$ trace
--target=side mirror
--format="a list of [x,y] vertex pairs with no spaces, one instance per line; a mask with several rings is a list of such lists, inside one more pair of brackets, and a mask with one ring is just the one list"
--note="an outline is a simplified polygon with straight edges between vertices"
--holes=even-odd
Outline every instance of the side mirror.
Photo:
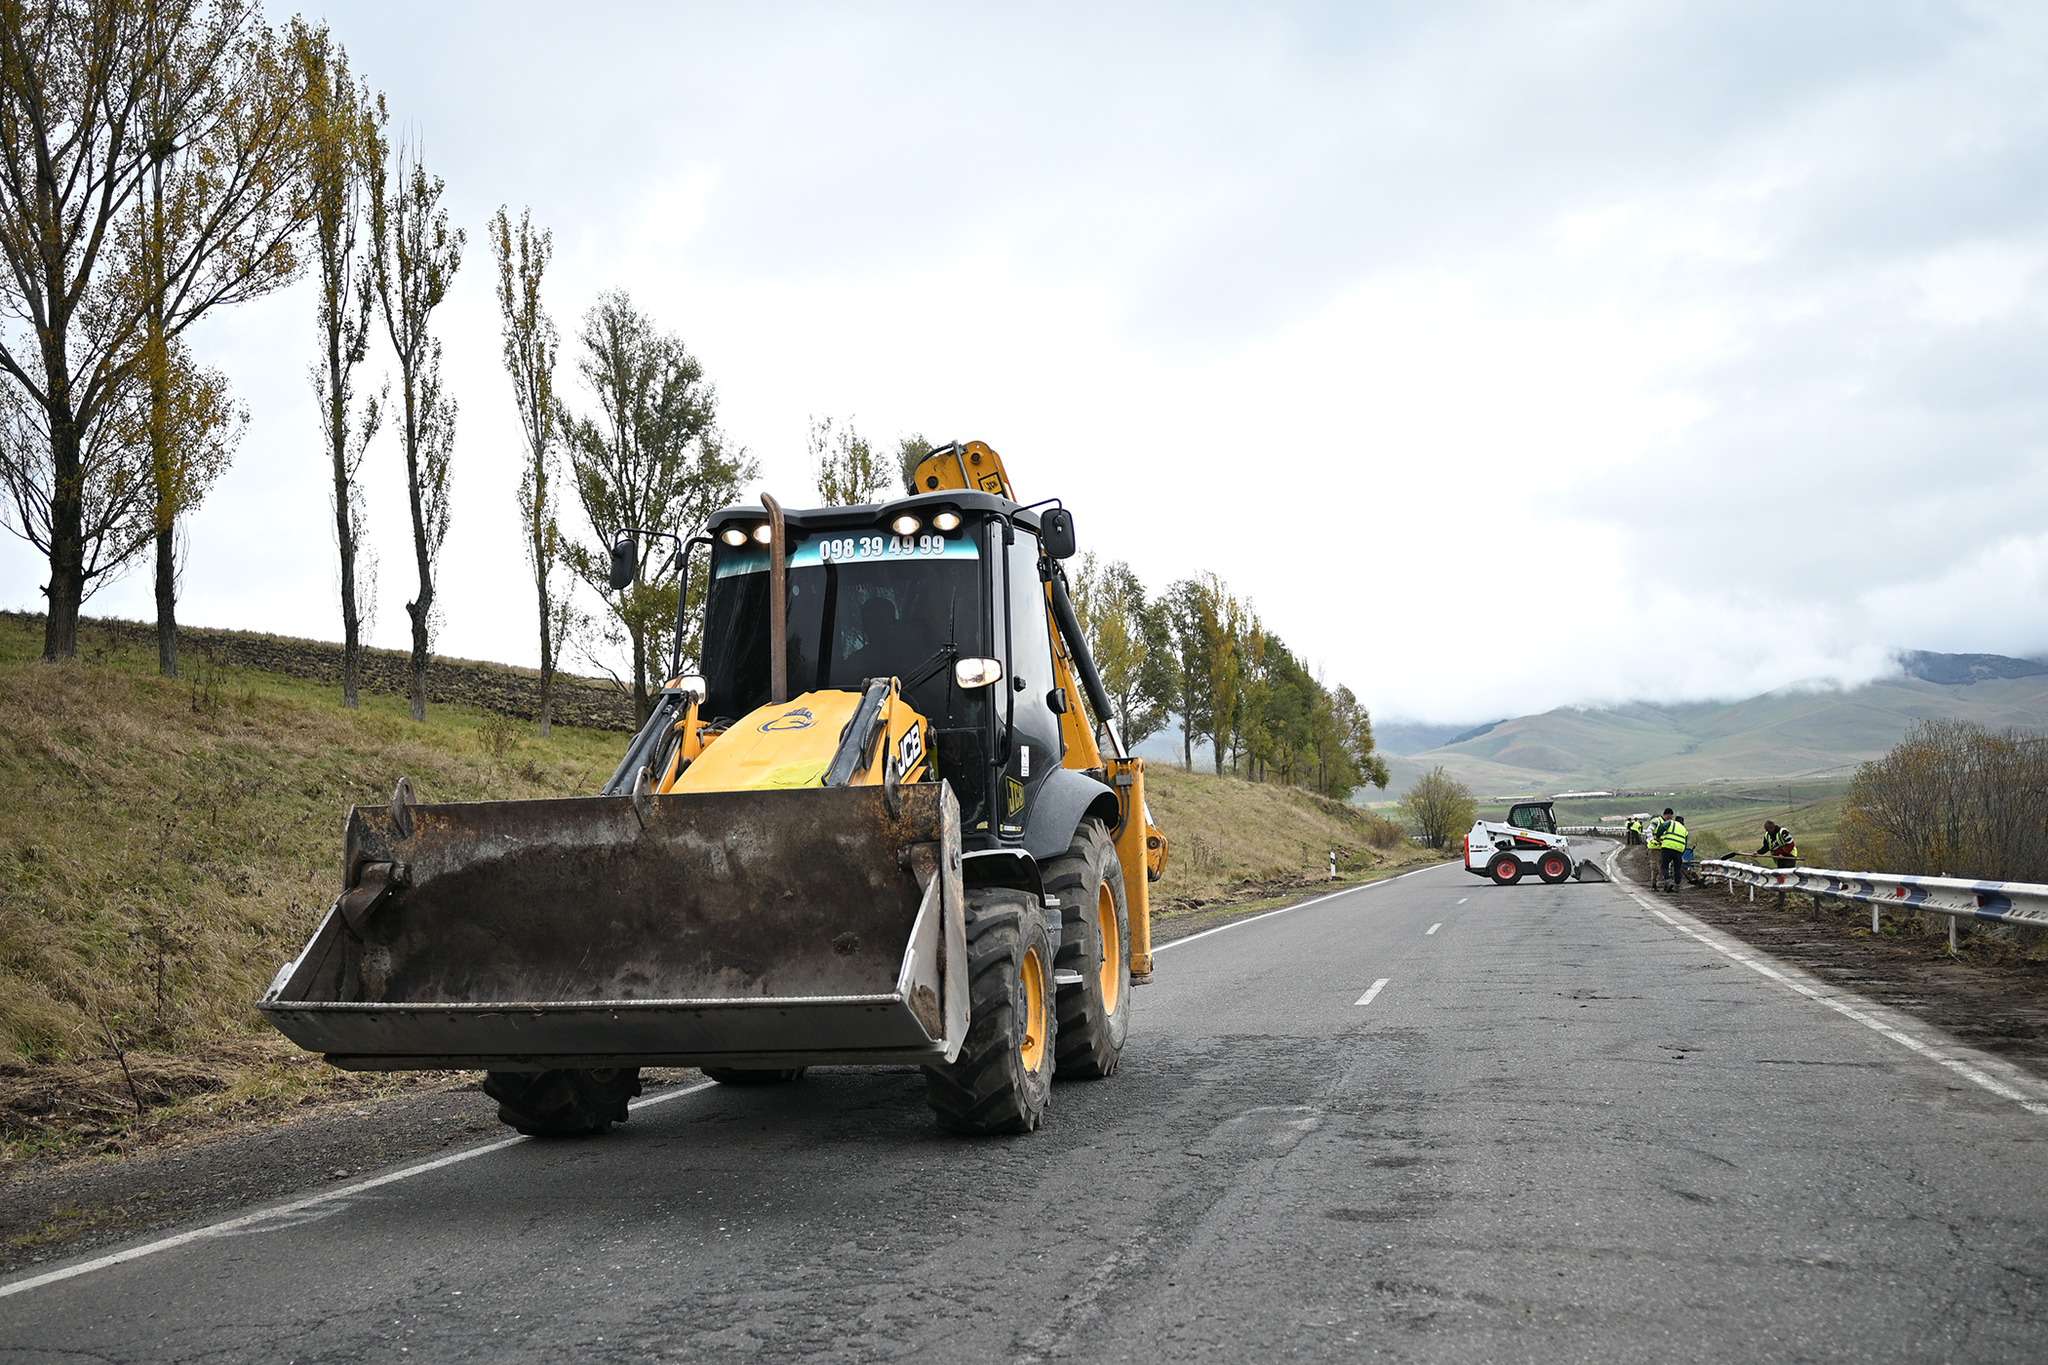
[[628,533],[620,537],[612,546],[609,582],[613,591],[622,591],[631,586],[637,577],[639,554],[638,536]]
[[1076,552],[1076,542],[1072,515],[1066,508],[1052,508],[1045,511],[1040,517],[1040,532],[1043,545],[1048,555],[1055,560],[1070,559]]
[[708,693],[708,686],[704,677],[695,674],[682,676],[679,680],[679,691],[698,702],[702,702]]

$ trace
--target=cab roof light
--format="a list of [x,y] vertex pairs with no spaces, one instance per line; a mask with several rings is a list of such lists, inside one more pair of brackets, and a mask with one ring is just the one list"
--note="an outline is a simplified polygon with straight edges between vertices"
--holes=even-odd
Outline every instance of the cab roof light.
[[743,546],[748,541],[748,532],[745,527],[737,525],[729,525],[720,532],[720,539],[728,546],[736,547]]
[[907,512],[894,517],[889,524],[890,528],[896,535],[903,536],[915,535],[921,529],[922,523],[916,515]]
[[939,511],[932,517],[932,524],[934,529],[942,533],[951,533],[960,527],[962,519],[958,513],[949,509]]

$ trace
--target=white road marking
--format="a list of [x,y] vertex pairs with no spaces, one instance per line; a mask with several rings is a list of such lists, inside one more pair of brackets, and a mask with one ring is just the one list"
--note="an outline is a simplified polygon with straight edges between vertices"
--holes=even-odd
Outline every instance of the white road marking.
[[1355,1002],[1356,1007],[1370,1004],[1374,999],[1388,983],[1389,978],[1382,978],[1376,980],[1366,992]]
[[1469,900],[1469,896],[1464,898],[1460,898],[1456,903],[1458,905],[1463,905]]
[[[241,1233],[267,1221],[285,1219],[300,1212],[485,1156],[531,1140],[523,1135],[501,1139],[278,1206],[266,1208],[82,1262],[0,1284],[1,1299],[203,1240]],[[707,1090],[717,1083],[708,1081],[642,1098],[632,1103],[630,1109],[639,1110]]]
[[[2031,1113],[2048,1117],[2048,1104],[2032,1098],[2023,1091],[1996,1078],[1975,1065],[1947,1053],[1914,1036],[1787,973],[1771,963],[1688,926],[1634,890],[1624,887],[1625,894],[1665,923],[1732,960],[1810,1000],[1860,1024],[1912,1052],[1947,1069],[1991,1093],[2015,1103]],[[1607,869],[1613,881],[1613,861],[1618,852],[1607,858]]]
[[1442,922],[1438,922],[1431,925],[1425,932],[1425,936],[1434,936],[1442,926]]
[[1433,865],[1374,882],[1317,897],[1292,905],[1282,907],[1228,923],[1157,946],[1153,950],[1154,955],[1227,931],[1332,900],[1342,896],[1368,891],[1419,874],[1455,864],[1444,863]]

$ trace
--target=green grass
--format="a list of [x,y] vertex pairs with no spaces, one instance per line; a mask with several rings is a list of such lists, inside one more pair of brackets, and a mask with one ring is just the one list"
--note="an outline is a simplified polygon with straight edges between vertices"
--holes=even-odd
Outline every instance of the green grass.
[[402,773],[425,801],[563,795],[593,791],[615,766],[621,735],[560,727],[544,742],[526,726],[473,709],[438,705],[417,725],[397,698],[369,697],[353,713],[324,685],[266,673],[215,673],[198,660],[181,681],[156,677],[154,651],[110,642],[87,626],[80,661],[54,666],[38,662],[39,633],[21,621],[0,621],[0,709],[8,736],[0,757],[0,919],[0,1139],[30,1144],[71,1110],[88,1122],[114,1123],[139,1095],[145,1109],[266,1086],[293,1089],[274,1069],[296,1070],[251,1007],[279,965],[298,949],[338,891],[341,824],[349,805],[385,801]]
[[[1761,844],[1763,820],[1773,819],[1795,831],[1804,860],[1819,861],[1836,839],[1847,788],[1845,780],[1795,780],[1722,783],[1654,788],[1651,795],[1573,799],[1554,802],[1559,824],[1573,825],[1615,822],[1632,812],[1659,811],[1669,805],[1685,818],[1689,832],[1707,853],[1748,852]],[[1503,819],[1508,803],[1483,803],[1484,818]]]

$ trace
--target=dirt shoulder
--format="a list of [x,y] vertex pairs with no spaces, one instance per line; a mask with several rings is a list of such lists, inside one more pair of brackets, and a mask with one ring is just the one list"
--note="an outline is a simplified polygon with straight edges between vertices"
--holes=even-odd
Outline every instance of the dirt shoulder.
[[[1867,905],[1833,900],[1818,908],[1804,895],[1777,896],[1760,893],[1753,904],[1741,890],[1732,898],[1722,885],[1688,889],[1676,899],[1683,912],[1836,985],[1940,1027],[1967,1044],[2048,1077],[2048,960],[2042,960],[2041,935],[1975,926],[1966,929],[1958,955],[1947,953],[1946,921],[1934,916],[1885,917],[1881,933],[1872,935]],[[1623,877],[1642,890],[1651,875],[1642,849],[1627,849],[1617,861]]]

